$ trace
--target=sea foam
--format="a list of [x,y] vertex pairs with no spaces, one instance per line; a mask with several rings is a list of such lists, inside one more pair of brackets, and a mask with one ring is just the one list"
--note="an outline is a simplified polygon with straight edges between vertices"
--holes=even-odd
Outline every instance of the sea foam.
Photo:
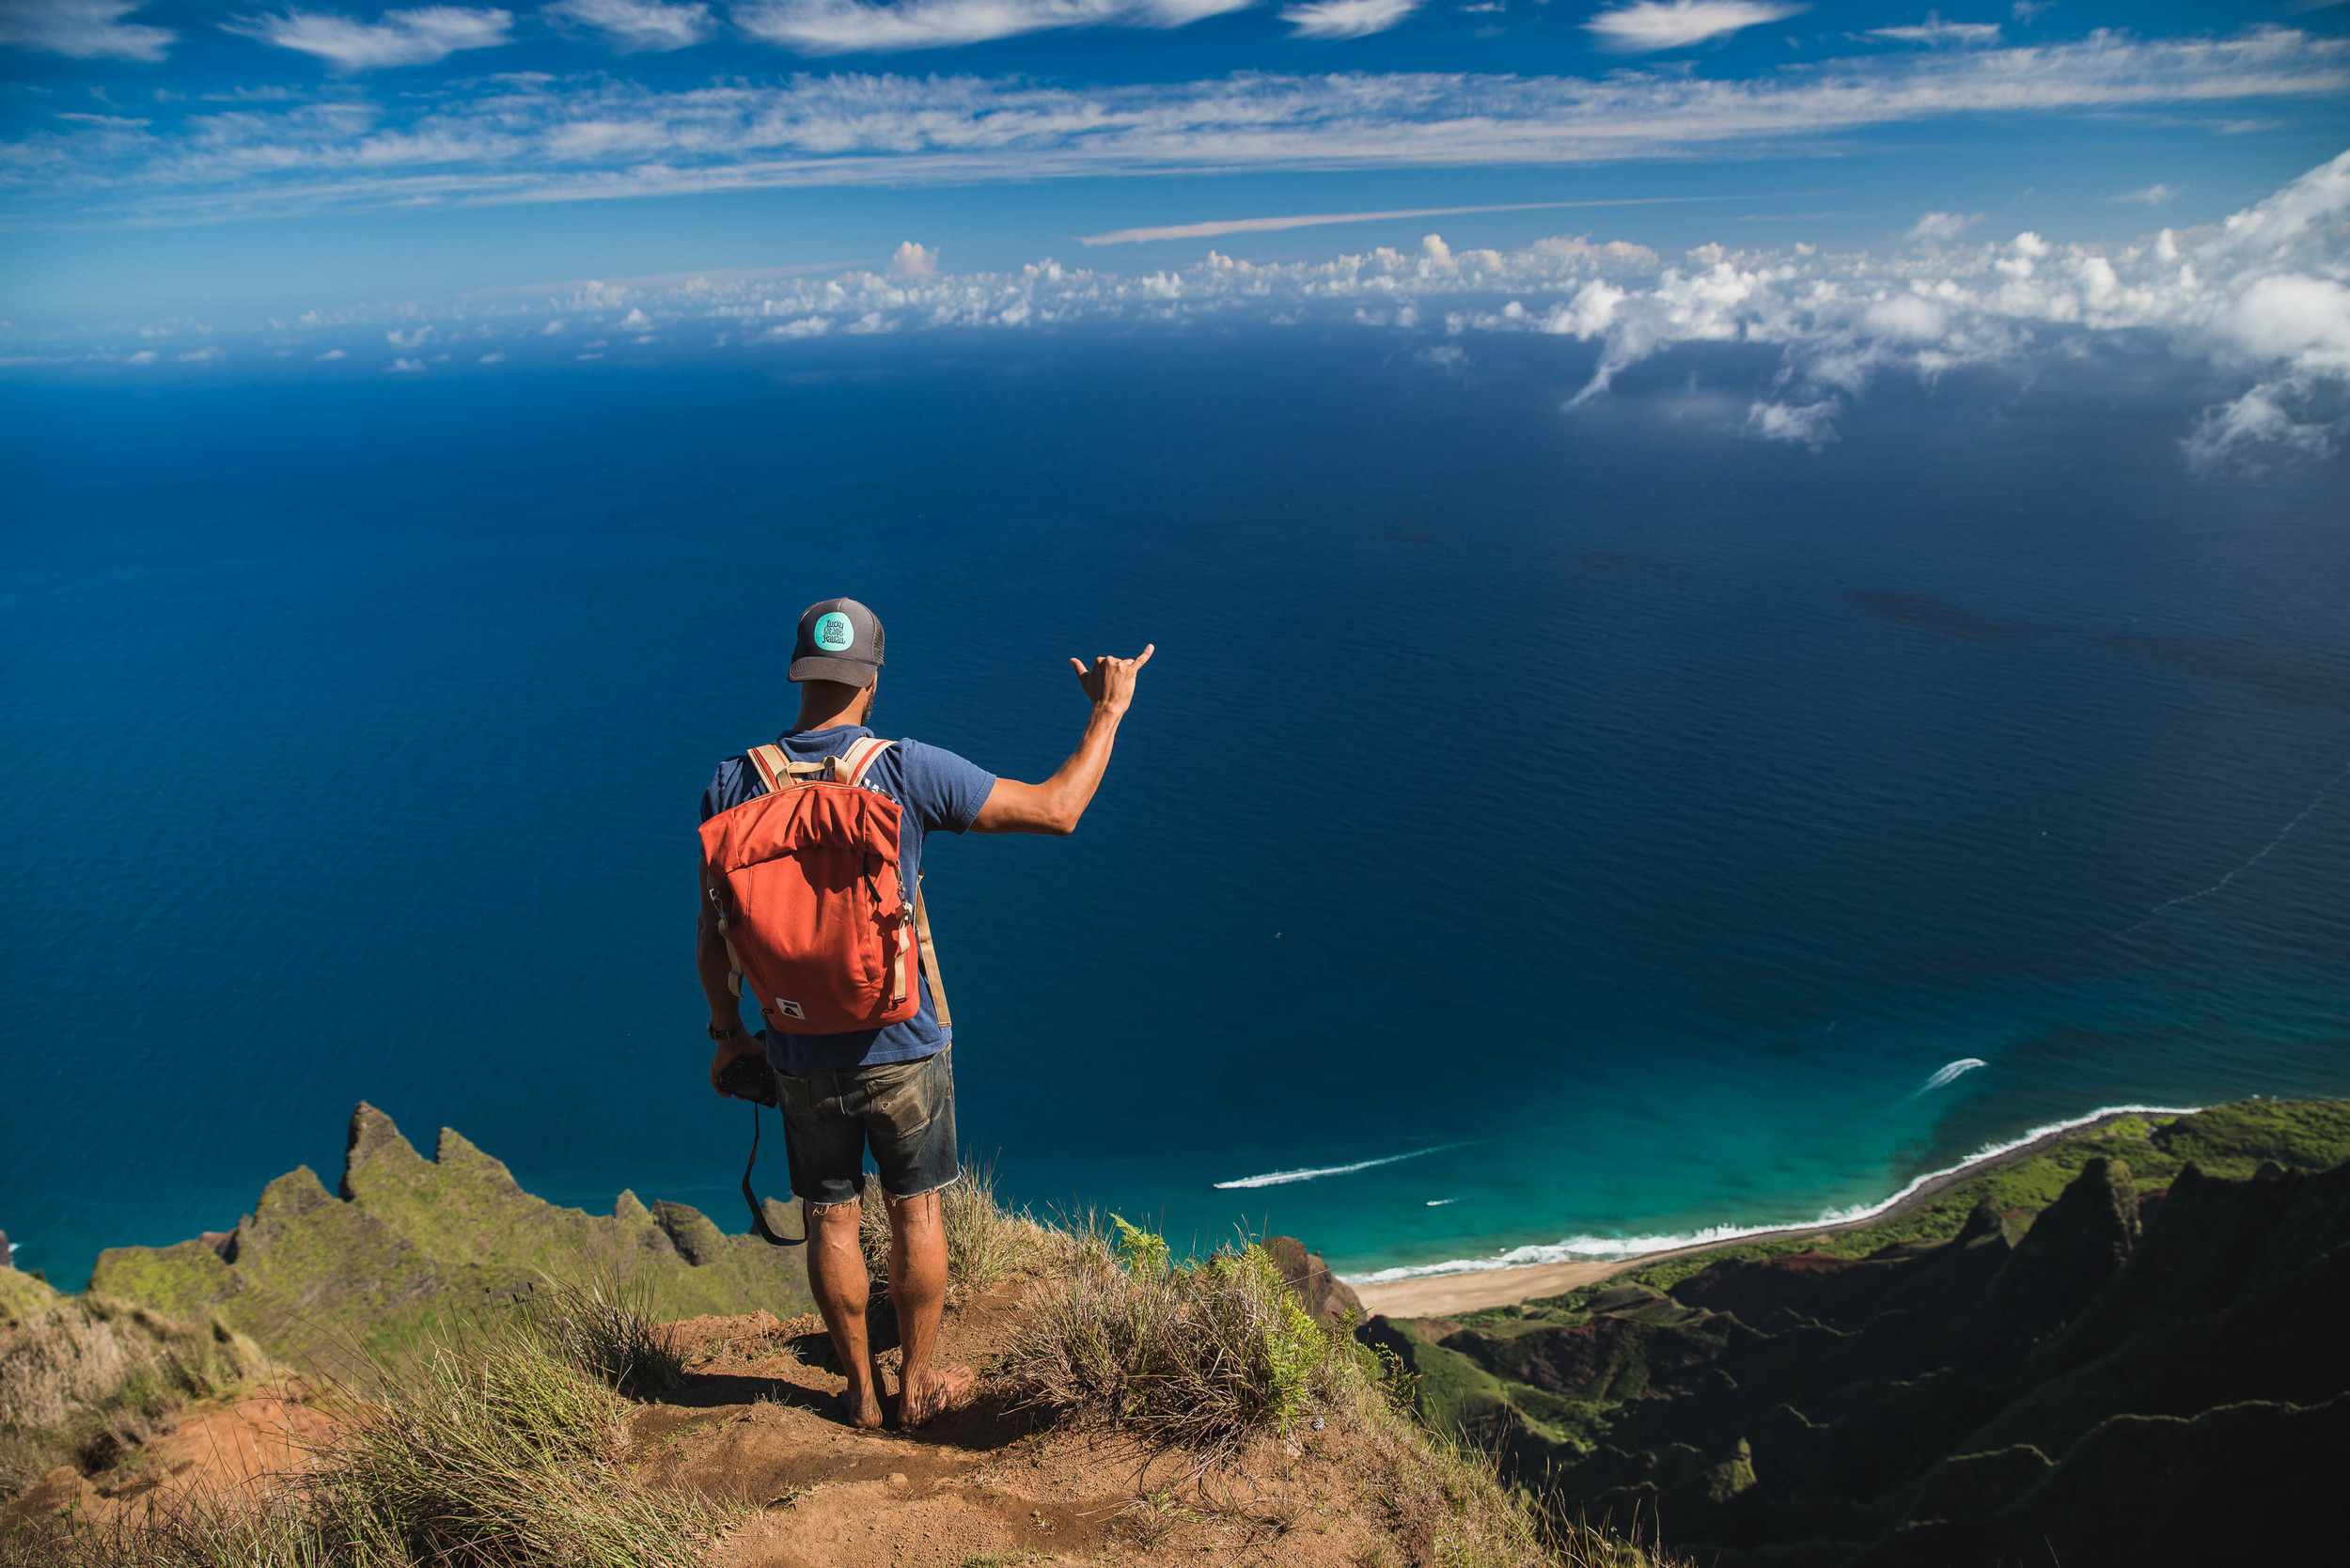
[[1888,1213],[1928,1185],[2045,1137],[2123,1114],[2186,1115],[2201,1108],[2131,1105],[2102,1107],[2079,1117],[2034,1127],[2012,1139],[1986,1145],[1952,1166],[1919,1175],[1892,1195],[1877,1202],[1828,1210],[1808,1222],[1750,1225],[1722,1224],[1686,1232],[1623,1237],[1573,1236],[1553,1244],[1522,1246],[1488,1257],[1388,1268],[1340,1277],[1349,1284],[1361,1285],[1441,1275],[1480,1272],[1567,1262],[1609,1262],[1709,1244],[1798,1232],[1824,1227],[1866,1221]]

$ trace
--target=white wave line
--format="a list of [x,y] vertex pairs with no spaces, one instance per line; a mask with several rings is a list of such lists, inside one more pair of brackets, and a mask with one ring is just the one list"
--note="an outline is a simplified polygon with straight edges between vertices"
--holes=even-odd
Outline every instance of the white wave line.
[[1217,1189],[1254,1188],[1309,1181],[1330,1176],[1349,1174],[1460,1147],[1456,1142],[1339,1167],[1277,1171],[1212,1184]]
[[1914,1099],[1935,1090],[1944,1087],[1968,1072],[1988,1066],[1988,1062],[1982,1058],[1966,1058],[1951,1061],[1936,1071],[1909,1097]]
[[2107,935],[2107,940],[2117,940],[2141,930],[2170,909],[2200,901],[2225,888],[2241,875],[2259,864],[2306,820],[2345,778],[2350,778],[2350,762],[2306,804],[2303,809],[2257,852],[2212,885],[2190,893],[2173,898],[2156,905],[2138,920]]
[[1611,1238],[1576,1235],[1554,1244],[1517,1247],[1489,1257],[1388,1268],[1340,1277],[1353,1286],[1433,1276],[1481,1272],[1568,1262],[1611,1262],[1708,1244],[1790,1234],[1869,1220],[1892,1210],[1926,1186],[2038,1140],[2114,1116],[2127,1114],[2174,1116],[2191,1114],[2201,1108],[2130,1105],[2101,1107],[2079,1117],[2037,1126],[2005,1142],[1986,1145],[1950,1167],[1919,1175],[1890,1197],[1874,1203],[1825,1211],[1810,1221],[1797,1224],[1741,1225],[1726,1223],[1684,1233]]

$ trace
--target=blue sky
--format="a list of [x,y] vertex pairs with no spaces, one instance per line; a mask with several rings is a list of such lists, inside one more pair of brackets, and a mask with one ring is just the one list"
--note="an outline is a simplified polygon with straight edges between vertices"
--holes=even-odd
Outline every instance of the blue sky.
[[[1514,249],[1549,235],[1622,241],[1668,255],[1697,245],[1863,248],[2030,231],[2088,243],[2217,222],[2350,147],[2350,6],[1855,3],[1839,0],[592,0],[357,8],[110,0],[0,0],[0,314],[17,324],[200,311],[335,311],[367,300],[706,269],[881,268],[910,241],[934,270],[1001,270],[1045,259],[1136,273],[1198,263],[1208,250],[1267,264],[1418,243],[1438,228],[1452,248]],[[1198,225],[1383,212],[1421,215],[1208,231]]]

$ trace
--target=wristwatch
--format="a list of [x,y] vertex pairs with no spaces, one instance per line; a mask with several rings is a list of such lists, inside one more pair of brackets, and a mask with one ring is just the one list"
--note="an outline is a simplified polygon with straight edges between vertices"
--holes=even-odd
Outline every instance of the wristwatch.
[[706,1033],[713,1042],[722,1043],[746,1037],[747,1032],[738,1025],[723,1028],[715,1025],[706,1027]]

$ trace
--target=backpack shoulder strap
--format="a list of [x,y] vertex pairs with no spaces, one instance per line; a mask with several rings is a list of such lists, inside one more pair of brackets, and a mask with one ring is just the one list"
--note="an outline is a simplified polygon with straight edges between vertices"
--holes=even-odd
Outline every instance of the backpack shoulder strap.
[[854,741],[845,754],[836,761],[834,775],[836,780],[851,784],[859,784],[872,764],[893,743],[889,740],[868,736]]
[[796,786],[813,776],[823,773],[834,764],[834,760],[814,763],[796,761],[779,745],[771,744],[752,748],[745,755],[770,793]]
[[785,781],[791,778],[791,760],[780,746],[771,744],[752,747],[744,756],[757,773],[768,792],[776,792],[788,786]]
[[916,932],[919,946],[922,967],[926,974],[937,1021],[943,1027],[951,1027],[951,1013],[944,988],[923,894],[917,884],[914,909]]

